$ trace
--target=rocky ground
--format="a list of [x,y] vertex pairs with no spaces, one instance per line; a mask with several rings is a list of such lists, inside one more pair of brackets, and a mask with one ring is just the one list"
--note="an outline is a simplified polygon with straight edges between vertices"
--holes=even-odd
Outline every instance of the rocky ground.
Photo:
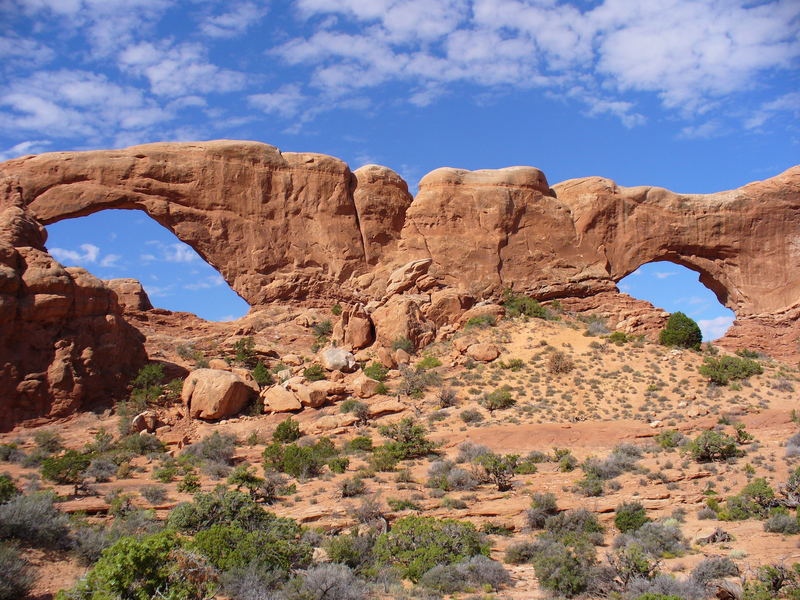
[[[288,479],[295,487],[282,493],[268,509],[329,535],[358,526],[357,511],[367,501],[377,502],[389,524],[408,513],[469,521],[488,533],[492,557],[503,562],[508,547],[535,538],[527,516],[534,493],[553,492],[560,510],[582,507],[596,514],[606,530],[599,555],[610,551],[615,537],[614,510],[624,502],[640,501],[651,520],[676,518],[689,549],[663,558],[661,570],[682,575],[709,556],[731,557],[743,574],[763,564],[800,561],[797,536],[765,532],[763,519],[724,521],[698,514],[710,498],[723,499],[738,494],[747,483],[763,477],[777,491],[797,465],[795,457],[787,456],[787,441],[799,431],[796,414],[797,367],[758,356],[763,373],[724,386],[712,385],[697,370],[711,352],[671,349],[643,339],[611,338],[600,322],[550,309],[557,320],[524,317],[480,322],[415,354],[363,351],[355,354],[359,364],[343,370],[320,369],[325,383],[311,384],[309,368],[322,363],[326,321],[337,321],[330,309],[300,310],[274,306],[232,323],[208,323],[191,315],[155,310],[133,312],[130,321],[145,335],[148,357],[164,366],[166,380],[184,377],[198,366],[235,371],[252,386],[246,367],[235,359],[260,362],[272,373],[273,384],[261,391],[264,413],[253,402],[240,414],[212,421],[193,419],[175,389],[149,402],[146,427],[167,445],[167,455],[136,456],[106,482],[88,481],[83,491],[41,479],[38,466],[8,461],[0,465],[23,489],[51,488],[60,496],[59,508],[77,519],[107,522],[114,494],[130,494],[133,502],[163,518],[179,503],[193,498],[181,485],[186,472],[165,473],[186,448],[216,432],[237,439],[229,464],[204,464],[196,472],[204,492],[224,483],[232,468],[251,464],[262,475],[262,456],[279,424],[289,417],[299,423],[302,445],[328,436],[349,461],[338,474],[326,466],[318,477]],[[101,406],[97,410],[35,428],[21,426],[0,436],[0,443],[14,443],[29,456],[37,451],[36,433],[56,432],[65,447],[80,450],[103,430],[118,437],[119,407]],[[402,461],[387,471],[376,467],[372,452],[347,446],[355,438],[369,438],[375,447],[386,441],[380,427],[408,418],[422,424],[436,448],[429,456]],[[71,553],[30,549],[27,555],[38,571],[34,597],[43,599],[70,585],[87,570]],[[710,429],[734,436],[741,423],[752,439],[740,434],[738,459],[698,462],[682,445],[664,448],[665,431],[689,440]],[[480,479],[477,466],[464,461],[463,443],[483,446],[500,455],[515,454],[528,466],[514,474],[508,491]],[[622,471],[599,481],[599,489],[586,489],[587,458],[607,459],[622,444],[635,446],[634,457]],[[530,564],[506,564],[514,583],[497,591],[497,598],[545,598]],[[442,473],[441,460],[450,460],[479,480],[464,486],[433,485],[430,474]],[[277,388],[299,400],[315,386],[326,393],[301,409],[275,401]],[[366,381],[360,368],[379,362],[386,366],[384,382]],[[729,541],[701,544],[697,542],[719,527],[729,534]],[[242,340],[253,339],[242,358]]]

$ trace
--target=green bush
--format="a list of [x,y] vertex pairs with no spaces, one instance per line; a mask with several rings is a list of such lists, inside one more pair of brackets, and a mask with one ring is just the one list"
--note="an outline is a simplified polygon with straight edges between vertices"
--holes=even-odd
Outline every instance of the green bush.
[[335,563],[343,564],[359,572],[364,571],[372,565],[374,559],[373,550],[377,537],[372,531],[361,534],[354,533],[337,536],[329,539],[324,546],[330,560]]
[[310,564],[313,550],[310,545],[300,539],[301,527],[285,518],[283,527],[259,529],[252,531],[247,531],[235,525],[217,524],[196,534],[190,546],[200,552],[216,568],[224,571],[245,566],[256,560],[264,570],[275,570],[288,574],[290,570],[306,567]]
[[412,417],[406,417],[399,422],[379,427],[379,433],[393,441],[384,445],[385,449],[398,460],[402,460],[426,456],[435,450],[436,445],[425,437],[426,431],[424,427],[416,423]]
[[630,340],[624,332],[617,331],[613,331],[608,337],[608,341],[617,345],[622,345]]
[[272,435],[273,442],[286,443],[294,442],[301,437],[300,427],[298,422],[293,420],[290,416],[278,425]]
[[421,360],[417,362],[416,367],[419,369],[426,370],[438,367],[442,365],[441,360],[436,357],[429,355],[425,355]]
[[640,502],[627,502],[617,507],[614,521],[617,528],[620,532],[625,533],[639,529],[641,526],[650,521],[646,514],[646,510]]
[[415,346],[413,342],[409,339],[405,337],[399,337],[392,341],[392,350],[398,350],[400,349],[412,355],[415,350]]
[[464,325],[464,330],[468,329],[475,328],[481,329],[489,327],[494,327],[496,324],[496,317],[491,314],[487,314],[469,318]]
[[379,362],[372,362],[371,364],[363,368],[363,373],[368,377],[375,380],[380,382],[384,382],[387,376],[390,369]]
[[315,364],[303,370],[303,377],[309,381],[318,381],[326,379],[326,374],[324,368],[320,365]]
[[491,412],[511,407],[517,402],[513,397],[508,386],[504,386],[484,395],[480,402],[482,406]]
[[582,543],[571,546],[557,540],[543,539],[533,554],[533,562],[535,573],[541,587],[563,597],[572,598],[584,592],[587,588],[591,574],[591,567],[594,563],[595,557],[594,549],[590,545]]
[[255,346],[255,342],[252,336],[247,336],[239,339],[235,342],[233,348],[235,356],[234,360],[238,363],[246,367],[253,367],[256,361],[256,355],[254,350]]
[[555,495],[551,493],[534,493],[532,497],[531,508],[527,511],[526,515],[528,526],[534,529],[540,529],[544,528],[546,520],[551,516],[558,514],[557,500]]
[[662,345],[679,347],[699,350],[702,340],[702,333],[697,323],[682,312],[675,312],[669,317],[665,326],[661,331],[659,335],[659,341]]
[[503,304],[509,317],[524,316],[545,319],[551,318],[549,311],[536,300],[532,298],[519,294],[514,293],[511,289],[506,289],[503,294]]
[[276,442],[266,447],[263,453],[265,471],[273,470],[289,474],[299,479],[305,479],[315,477],[321,473],[324,466],[336,457],[338,453],[333,444],[328,438],[323,438],[316,443],[311,445],[301,446],[294,443],[285,445]]
[[267,367],[260,361],[259,361],[251,371],[253,378],[260,388],[264,388],[273,384],[274,380],[272,375]]
[[512,488],[512,482],[516,469],[519,460],[519,456],[514,454],[500,455],[493,453],[488,453],[477,458],[476,461],[484,470],[486,474],[486,478],[497,486],[498,491],[506,491]]
[[358,436],[345,443],[345,450],[349,452],[371,452],[373,448],[372,438],[365,436]]
[[683,434],[676,430],[665,430],[655,436],[655,440],[659,447],[665,449],[676,448],[685,437]]
[[63,455],[56,457],[50,457],[44,460],[41,467],[41,473],[43,478],[58,484],[71,484],[75,486],[77,494],[77,487],[83,482],[83,475],[91,462],[91,458],[74,450],[66,450]]
[[163,391],[161,385],[165,377],[163,365],[159,363],[150,363],[141,368],[140,370],[132,381],[132,387],[131,400],[137,410],[141,410],[145,408],[147,403],[156,401]]
[[180,554],[182,543],[174,533],[162,532],[141,538],[124,537],[103,552],[102,556],[88,574],[71,589],[57,593],[56,600],[105,600],[109,599],[144,600],[160,597],[187,600],[199,600],[212,595],[216,587],[213,580],[213,571],[206,566],[195,564],[191,577],[186,577],[185,569],[188,565],[182,564],[176,559]]
[[701,462],[708,462],[718,460],[723,460],[728,458],[737,456],[739,452],[734,438],[726,434],[717,431],[707,430],[698,435],[698,437],[690,441],[686,446],[687,450],[696,461]]
[[0,505],[10,500],[20,492],[16,487],[13,480],[9,475],[4,474],[0,476]]
[[199,493],[195,495],[193,501],[181,503],[172,510],[167,520],[167,525],[171,528],[186,533],[193,534],[217,524],[237,526],[247,531],[259,529],[292,529],[297,526],[292,520],[277,517],[252,499],[249,495],[222,487],[220,487],[209,493]]
[[746,358],[731,356],[723,356],[718,358],[712,357],[706,357],[703,364],[698,369],[699,373],[707,378],[713,383],[720,385],[726,385],[731,381],[746,378],[763,372],[761,365],[756,361]]
[[215,431],[201,440],[186,447],[182,452],[182,456],[193,457],[203,461],[231,465],[233,461],[233,457],[238,441],[235,435],[228,433],[222,433]]
[[52,430],[39,430],[34,433],[33,438],[35,443],[38,448],[50,454],[57,452],[63,448],[62,440],[60,434]]
[[0,506],[0,539],[8,539],[17,540],[45,547],[64,546],[69,540],[68,518],[53,505],[53,494],[40,492],[26,495],[16,495]]
[[419,368],[401,367],[401,379],[397,390],[402,394],[415,398],[421,398],[426,390],[431,386],[438,385],[441,381],[440,375],[434,371]]
[[453,564],[477,555],[488,555],[489,548],[484,538],[472,524],[451,519],[440,520],[432,517],[408,516],[397,521],[390,531],[379,536],[375,546],[375,559],[380,565],[397,568],[402,576],[416,582],[428,571],[435,566]]

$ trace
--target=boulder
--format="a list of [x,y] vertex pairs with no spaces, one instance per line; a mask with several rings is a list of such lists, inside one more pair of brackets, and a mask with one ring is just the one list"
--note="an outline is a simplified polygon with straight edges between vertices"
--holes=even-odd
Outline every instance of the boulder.
[[358,422],[358,418],[351,413],[346,414],[340,414],[328,415],[321,417],[309,425],[309,433],[317,434],[352,425]]
[[190,372],[184,383],[181,396],[183,402],[188,408],[189,416],[209,420],[216,420],[232,416],[238,413],[246,407],[254,394],[254,390],[241,379],[237,374],[227,371],[203,368]]
[[218,358],[214,358],[208,361],[208,368],[219,370],[226,370],[231,371],[231,366],[227,361]]
[[118,302],[125,310],[144,311],[154,309],[142,285],[138,280],[130,278],[121,278],[117,279],[105,280],[105,284],[116,294]]
[[397,339],[407,339],[411,341],[415,348],[419,349],[431,343],[435,337],[435,324],[425,319],[419,305],[420,299],[403,295],[391,297],[386,303],[372,312],[371,317],[375,326],[377,343],[390,348]]
[[438,328],[451,324],[459,323],[461,317],[474,303],[474,297],[452,289],[445,289],[432,293],[430,304],[426,306],[424,313],[426,318],[433,322]]
[[462,326],[464,325],[473,318],[493,317],[497,322],[505,316],[505,309],[503,306],[495,304],[481,304],[483,305],[476,306],[462,313],[459,320],[459,324]]
[[410,364],[411,360],[411,355],[407,352],[401,348],[394,351],[393,358],[393,363],[398,366],[404,366]]
[[484,362],[489,362],[495,360],[500,355],[500,351],[495,344],[487,343],[477,343],[469,346],[466,351],[467,355],[474,360]]
[[344,386],[335,382],[322,380],[309,383],[290,384],[289,387],[295,394],[297,398],[303,406],[314,408],[322,407],[335,397],[340,397],[346,393]]
[[281,362],[289,366],[300,366],[304,364],[303,359],[299,356],[295,354],[288,354],[281,357]]
[[302,409],[302,404],[298,398],[294,393],[279,385],[264,389],[261,393],[265,412],[274,412],[278,413],[295,411]]
[[432,262],[431,258],[424,258],[411,261],[393,271],[390,275],[388,279],[386,291],[386,297],[391,296],[411,289],[422,275],[426,274]]
[[342,336],[342,341],[344,345],[354,349],[360,349],[371,345],[375,340],[375,333],[374,326],[370,317],[363,305],[359,303],[350,307],[343,312],[341,318],[340,326],[343,331]]
[[132,431],[138,433],[144,431],[152,434],[157,429],[159,424],[157,416],[155,412],[150,410],[146,410],[136,415],[131,422],[131,426],[130,427]]
[[381,383],[362,374],[361,374],[351,382],[351,387],[355,396],[362,398],[369,398],[377,394]]
[[339,371],[350,372],[354,370],[357,364],[354,355],[343,348],[333,347],[327,347],[320,354],[320,361],[323,367],[329,371]]
[[369,416],[374,418],[390,414],[400,413],[406,410],[409,407],[396,399],[387,399],[369,405]]

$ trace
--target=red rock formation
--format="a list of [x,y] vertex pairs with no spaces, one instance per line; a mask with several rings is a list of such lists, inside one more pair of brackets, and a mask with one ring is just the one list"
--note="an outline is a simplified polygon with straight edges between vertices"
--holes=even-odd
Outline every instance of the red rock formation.
[[[119,151],[45,154],[1,163],[0,173],[19,180],[21,201],[42,224],[111,208],[141,208],[197,250],[251,306],[288,299],[360,302],[384,324],[376,328],[379,340],[385,341],[391,316],[385,303],[398,307],[410,333],[425,339],[435,336],[440,311],[429,311],[427,295],[449,288],[477,300],[496,298],[507,286],[540,298],[587,298],[604,292],[604,303],[618,292],[614,283],[648,261],[667,260],[692,268],[738,317],[729,344],[747,334],[748,345],[774,349],[773,354],[786,357],[799,356],[795,344],[800,278],[798,271],[800,247],[800,166],[771,179],[711,195],[684,195],[653,187],[624,188],[600,177],[571,180],[550,187],[543,173],[532,166],[480,171],[439,169],[422,178],[418,195],[412,200],[402,179],[386,167],[366,166],[353,173],[340,160],[316,154],[282,153],[272,146],[253,142],[215,142],[143,145]],[[392,272],[413,260],[430,259],[429,267],[403,293],[414,298],[400,301],[385,297]],[[779,345],[773,344],[775,330],[781,332]]]
[[46,235],[44,228],[22,207],[19,188],[13,178],[0,179],[0,399],[0,431],[20,421],[42,417],[50,418],[66,416],[83,407],[106,403],[124,388],[129,378],[144,361],[143,336],[124,321],[114,293],[99,280],[81,268],[64,268],[49,255],[44,246]]

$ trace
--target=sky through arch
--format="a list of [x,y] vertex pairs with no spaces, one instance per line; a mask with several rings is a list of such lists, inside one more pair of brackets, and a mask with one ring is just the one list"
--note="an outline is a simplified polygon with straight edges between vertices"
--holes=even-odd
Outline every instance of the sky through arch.
[[133,277],[142,283],[154,306],[175,311],[189,311],[207,320],[226,321],[242,317],[249,309],[248,304],[231,289],[219,273],[192,249],[142,211],[111,209],[87,216],[62,221],[48,226],[48,239],[46,245],[51,254],[64,265],[83,267],[101,279]]
[[667,261],[656,261],[644,265],[618,282],[618,286],[621,291],[641,300],[646,300],[670,313],[681,311],[696,321],[702,330],[704,341],[712,341],[724,335],[735,319],[735,313],[720,303],[713,292],[700,283],[698,273],[686,267]]

